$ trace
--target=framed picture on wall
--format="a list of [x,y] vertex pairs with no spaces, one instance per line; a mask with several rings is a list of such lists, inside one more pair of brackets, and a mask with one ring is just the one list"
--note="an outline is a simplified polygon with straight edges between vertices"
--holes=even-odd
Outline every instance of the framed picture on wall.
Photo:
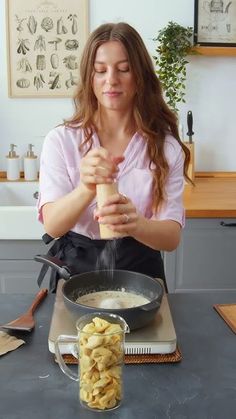
[[236,0],[229,1],[229,0],[224,1],[224,0],[217,1],[211,0],[195,0],[194,23],[194,40],[195,44],[210,46],[236,46]]
[[7,40],[8,62],[8,85],[9,97],[46,97],[50,98],[61,97],[72,97],[78,81],[78,70],[81,53],[88,36],[88,0],[6,0]]

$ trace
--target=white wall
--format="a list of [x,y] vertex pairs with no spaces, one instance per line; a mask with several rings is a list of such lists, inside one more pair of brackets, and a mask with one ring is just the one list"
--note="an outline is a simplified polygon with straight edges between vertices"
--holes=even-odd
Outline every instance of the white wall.
[[[236,57],[205,57],[196,56],[188,58],[190,62],[187,68],[187,74],[186,105],[181,105],[180,114],[186,133],[186,114],[189,109],[193,111],[196,148],[196,169],[210,171],[236,171],[236,141],[235,126],[236,68]],[[12,142],[18,145],[17,151],[22,156],[29,142],[35,144],[36,154],[40,153],[43,137],[51,128],[72,114],[73,107],[71,99],[34,99],[8,98],[7,87],[7,64],[5,14],[5,0],[0,0],[0,67],[0,118],[1,128],[0,151],[0,171],[6,169],[5,157]],[[152,40],[157,34],[159,29],[163,27],[171,20],[186,26],[193,26],[193,20],[194,0],[148,0],[137,2],[137,0],[90,0],[89,26],[91,31],[100,24],[107,21],[126,21],[135,27],[141,35],[151,55],[155,53],[155,44]]]

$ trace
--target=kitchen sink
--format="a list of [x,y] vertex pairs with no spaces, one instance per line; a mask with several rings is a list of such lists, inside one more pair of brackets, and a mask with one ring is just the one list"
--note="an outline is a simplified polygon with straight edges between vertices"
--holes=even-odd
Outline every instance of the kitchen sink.
[[0,240],[40,240],[44,232],[43,226],[37,219],[37,215],[36,202],[38,190],[38,182],[0,182]]

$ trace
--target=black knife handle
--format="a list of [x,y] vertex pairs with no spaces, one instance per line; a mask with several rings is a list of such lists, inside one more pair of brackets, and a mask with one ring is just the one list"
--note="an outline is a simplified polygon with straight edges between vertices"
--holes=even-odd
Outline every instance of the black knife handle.
[[194,134],[193,129],[193,120],[192,111],[188,111],[187,114],[187,123],[188,129],[187,136],[192,136]]
[[236,227],[236,223],[232,222],[233,223],[226,223],[223,221],[221,221],[220,224],[221,226],[226,227]]

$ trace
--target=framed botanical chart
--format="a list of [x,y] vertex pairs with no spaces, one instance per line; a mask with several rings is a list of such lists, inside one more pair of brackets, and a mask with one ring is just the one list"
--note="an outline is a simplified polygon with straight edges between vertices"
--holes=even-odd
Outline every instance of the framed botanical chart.
[[194,25],[194,43],[196,44],[210,46],[236,46],[236,0],[229,1],[217,0],[195,0]]
[[72,97],[78,81],[78,70],[81,53],[88,36],[88,7],[87,0],[6,0],[7,38],[8,62],[8,84],[10,97],[47,97],[51,98],[60,97]]

